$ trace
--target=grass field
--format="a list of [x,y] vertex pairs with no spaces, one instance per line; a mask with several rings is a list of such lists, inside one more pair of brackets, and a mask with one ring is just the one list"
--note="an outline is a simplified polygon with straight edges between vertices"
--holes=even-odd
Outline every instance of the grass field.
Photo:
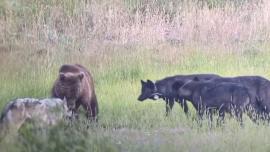
[[161,100],[140,102],[136,100],[141,90],[140,79],[156,80],[176,74],[207,73],[214,73],[224,76],[251,75],[260,75],[270,79],[270,46],[269,42],[270,28],[270,16],[268,10],[270,6],[269,1],[256,2],[242,1],[236,4],[219,0],[208,1],[204,5],[178,0],[170,0],[142,1],[136,0],[94,1],[58,1],[54,0],[42,1],[31,0],[23,1],[4,1],[0,3],[0,103],[1,110],[8,101],[16,98],[27,97],[45,98],[50,96],[50,89],[57,76],[59,67],[65,63],[79,63],[87,67],[93,75],[100,109],[99,122],[86,129],[84,124],[79,124],[69,127],[63,124],[49,128],[45,132],[24,127],[19,134],[6,139],[0,145],[0,152],[35,151],[77,151],[89,151],[93,152],[104,151],[194,151],[198,152],[219,151],[269,151],[270,129],[269,125],[257,125],[253,123],[245,115],[243,128],[234,119],[226,118],[224,126],[210,128],[206,120],[200,127],[194,119],[195,111],[191,110],[193,115],[187,119],[179,105],[175,104],[172,113],[169,117],[165,118],[165,102]]

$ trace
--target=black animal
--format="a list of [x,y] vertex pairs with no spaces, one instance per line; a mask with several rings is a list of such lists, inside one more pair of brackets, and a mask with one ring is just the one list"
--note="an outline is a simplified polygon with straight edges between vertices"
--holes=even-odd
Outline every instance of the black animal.
[[250,103],[250,98],[248,89],[242,85],[237,83],[227,82],[215,82],[211,80],[207,81],[199,81],[195,78],[181,87],[180,87],[178,91],[179,96],[183,97],[185,99],[190,101],[197,111],[200,118],[206,113],[210,115],[212,121],[212,114],[213,110],[218,110],[220,120],[224,121],[225,112],[235,115],[238,121],[242,122],[242,114],[248,107]]
[[188,111],[188,107],[186,101],[182,98],[178,96],[177,88],[178,90],[182,85],[196,77],[202,80],[208,80],[216,78],[219,78],[220,76],[213,74],[195,74],[191,75],[179,75],[168,77],[165,78],[157,81],[155,83],[150,80],[148,80],[145,82],[141,80],[141,84],[142,86],[141,90],[141,94],[138,98],[139,101],[143,101],[147,99],[158,100],[156,99],[162,98],[166,103],[166,116],[170,112],[173,107],[174,103],[174,101],[178,102],[184,110],[184,111],[187,115]]
[[[270,81],[263,77],[259,76],[240,76],[236,77],[232,77],[216,78],[211,80],[211,82],[219,83],[222,82],[229,82],[236,83],[240,84],[244,86],[249,90],[251,101],[251,109],[250,109],[248,114],[250,118],[254,121],[261,119],[266,120],[264,119],[269,119],[270,107]],[[203,81],[205,80],[198,78],[199,79]]]

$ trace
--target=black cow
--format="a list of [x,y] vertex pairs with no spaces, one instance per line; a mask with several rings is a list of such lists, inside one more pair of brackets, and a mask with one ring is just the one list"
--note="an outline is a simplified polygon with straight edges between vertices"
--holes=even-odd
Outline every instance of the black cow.
[[186,101],[179,97],[177,92],[177,88],[181,87],[182,85],[191,80],[195,77],[197,77],[202,80],[209,80],[215,78],[219,78],[220,76],[213,74],[195,74],[191,75],[179,75],[168,77],[165,78],[157,81],[155,83],[150,80],[148,80],[145,82],[141,80],[141,84],[142,86],[141,90],[141,94],[138,98],[139,101],[143,101],[147,99],[158,100],[156,99],[162,98],[166,103],[166,116],[170,112],[173,107],[174,103],[174,101],[178,102],[184,110],[184,111],[187,115],[188,111],[188,107]]
[[188,82],[179,88],[178,91],[179,96],[185,99],[190,101],[197,111],[200,118],[206,113],[210,115],[212,121],[212,111],[217,110],[219,114],[219,118],[224,119],[225,112],[235,115],[238,121],[242,122],[242,114],[249,106],[250,102],[250,98],[248,89],[242,85],[238,83],[226,82],[215,82],[211,80],[207,81],[200,81],[196,78]]

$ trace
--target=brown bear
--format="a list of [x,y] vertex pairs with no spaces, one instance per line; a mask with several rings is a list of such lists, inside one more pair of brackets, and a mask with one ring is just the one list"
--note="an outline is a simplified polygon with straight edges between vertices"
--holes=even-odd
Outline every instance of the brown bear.
[[95,92],[93,79],[90,73],[86,68],[81,65],[77,64],[64,64],[66,65],[62,65],[59,71],[59,75],[54,84],[52,90],[52,97],[56,98],[60,98],[62,99],[66,98],[68,107],[76,116],[77,114],[78,108],[82,105],[86,112],[86,117],[92,120],[97,120],[98,108],[98,104]]

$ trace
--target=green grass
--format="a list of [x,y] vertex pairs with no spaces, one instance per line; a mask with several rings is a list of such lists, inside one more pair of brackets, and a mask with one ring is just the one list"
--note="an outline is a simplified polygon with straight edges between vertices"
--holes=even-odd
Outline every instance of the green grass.
[[270,3],[266,0],[253,1],[249,0],[205,0],[203,4],[197,1],[177,0],[156,0],[152,1],[138,0],[93,0],[89,1],[67,0],[0,0],[0,110],[9,100],[26,97],[45,98],[50,96],[50,91],[54,81],[57,77],[59,67],[65,63],[79,63],[88,68],[94,77],[100,112],[98,124],[91,124],[89,129],[81,122],[72,126],[62,124],[41,130],[34,128],[29,124],[20,129],[18,134],[13,134],[7,137],[0,145],[0,152],[42,152],[77,151],[105,152],[128,151],[132,152],[143,151],[147,152],[152,151],[160,152],[169,151],[200,151],[204,152],[215,151],[221,152],[256,151],[269,151],[270,125],[254,124],[245,115],[243,128],[235,120],[227,117],[223,126],[217,128],[214,123],[211,129],[208,121],[203,121],[201,126],[194,120],[196,116],[195,111],[190,103],[191,116],[187,118],[180,106],[176,103],[170,116],[165,118],[165,102],[161,100],[155,101],[148,100],[143,102],[136,101],[141,89],[140,79],[158,80],[168,76],[179,74],[206,73],[213,73],[225,76],[250,75],[260,75],[270,79],[269,11]]
[[241,127],[234,119],[227,118],[224,126],[210,128],[207,121],[200,127],[194,119],[196,113],[189,104],[193,116],[186,118],[180,106],[176,103],[170,117],[165,118],[165,103],[161,100],[140,102],[136,100],[140,92],[140,79],[144,80],[148,79],[155,80],[168,76],[176,74],[201,73],[216,73],[224,76],[247,75],[261,75],[269,78],[268,70],[270,65],[269,56],[269,48],[261,46],[262,51],[254,55],[248,54],[229,52],[216,52],[209,50],[194,49],[190,48],[185,49],[181,52],[177,52],[169,57],[165,55],[167,50],[157,52],[151,49],[144,49],[140,47],[118,48],[117,52],[115,52],[108,57],[100,55],[93,56],[86,53],[73,53],[71,57],[69,52],[53,53],[53,58],[44,56],[42,57],[32,56],[28,53],[24,52],[18,52],[14,57],[14,52],[10,54],[5,52],[1,54],[2,58],[0,81],[1,81],[0,102],[1,108],[11,99],[23,97],[35,97],[42,98],[49,97],[51,87],[57,75],[58,68],[64,63],[80,63],[87,67],[92,73],[95,80],[96,90],[100,107],[100,116],[98,125],[93,125],[88,129],[81,123],[71,127],[61,125],[48,129],[44,132],[32,130],[24,127],[19,134],[5,140],[0,146],[1,151],[121,151],[268,151],[270,147],[267,142],[270,137],[269,133],[270,129],[267,125],[255,125],[246,116],[244,120],[245,126]]

